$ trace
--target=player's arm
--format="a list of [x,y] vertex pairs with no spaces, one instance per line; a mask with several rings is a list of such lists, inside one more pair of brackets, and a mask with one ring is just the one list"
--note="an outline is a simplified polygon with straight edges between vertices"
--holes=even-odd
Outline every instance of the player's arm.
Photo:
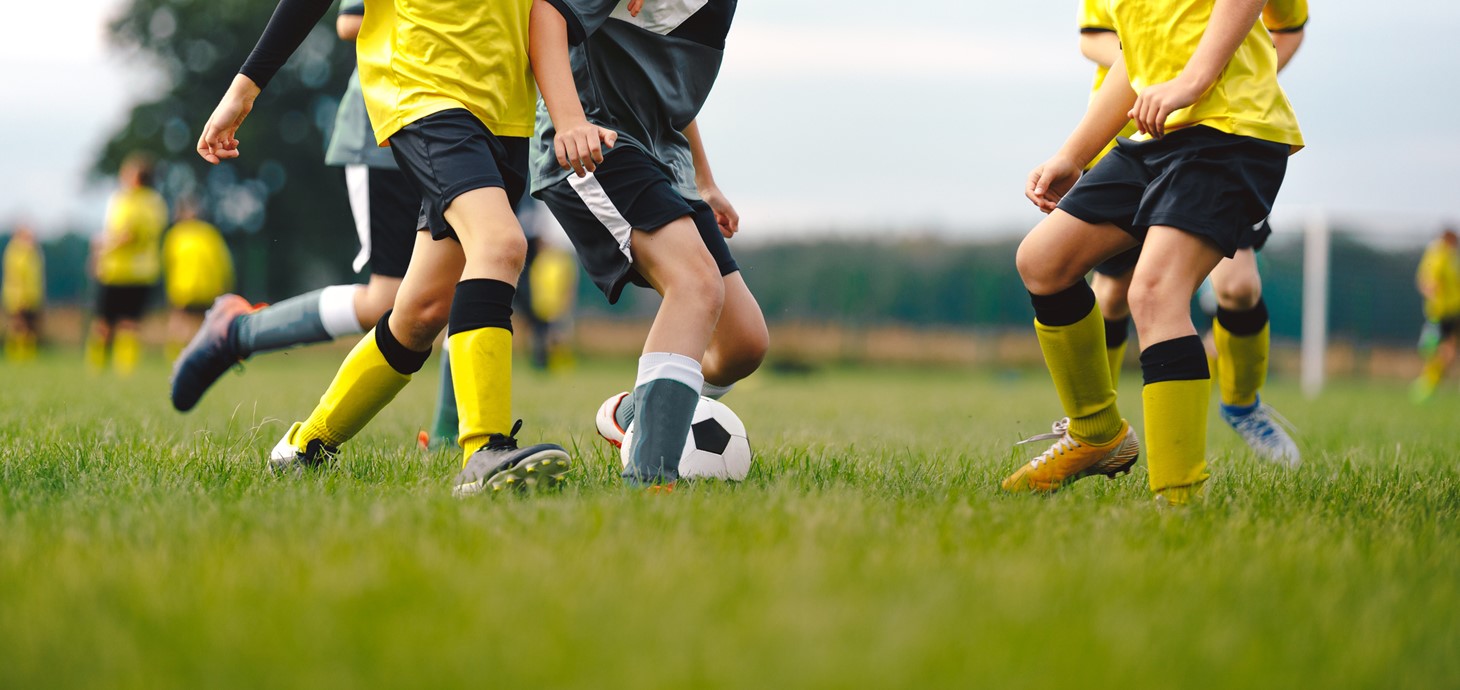
[[1091,61],[1108,69],[1122,53],[1119,39],[1116,33],[1108,30],[1092,29],[1081,29],[1079,45],[1082,55]]
[[1277,68],[1280,72],[1286,67],[1298,50],[1304,39],[1304,29],[1300,28],[1292,31],[1275,31],[1271,34],[1277,54]]
[[582,26],[573,18],[574,25],[570,25],[568,15],[548,0],[534,0],[529,20],[529,55],[535,80],[555,130],[554,149],[558,163],[563,169],[572,169],[580,178],[603,161],[603,147],[613,147],[617,137],[617,132],[591,124],[587,119],[578,96],[571,68],[569,53],[570,39],[580,43],[584,38]]
[[347,41],[354,41],[358,36],[363,23],[363,14],[343,13],[336,18],[336,29],[338,37],[342,40]]
[[1130,85],[1123,58],[1117,56],[1100,88],[1096,93],[1081,121],[1056,154],[1031,172],[1026,182],[1026,196],[1045,213],[1053,211],[1062,197],[1078,179],[1083,169],[1110,141],[1116,137],[1129,121],[1128,112],[1137,98]]
[[257,96],[303,41],[332,4],[332,0],[280,0],[261,37],[204,127],[197,145],[197,154],[215,165],[224,159],[239,157],[237,130],[249,113]]
[[1210,19],[1195,52],[1177,77],[1169,81],[1148,86],[1142,90],[1130,112],[1130,117],[1136,121],[1140,131],[1159,138],[1164,135],[1164,123],[1171,113],[1194,104],[1216,81],[1244,39],[1259,19],[1265,0],[1215,0]]
[[692,121],[683,131],[689,145],[695,170],[695,178],[697,190],[702,199],[714,211],[717,223],[723,236],[730,239],[738,230],[739,218],[738,213],[720,190],[715,182],[696,121]]

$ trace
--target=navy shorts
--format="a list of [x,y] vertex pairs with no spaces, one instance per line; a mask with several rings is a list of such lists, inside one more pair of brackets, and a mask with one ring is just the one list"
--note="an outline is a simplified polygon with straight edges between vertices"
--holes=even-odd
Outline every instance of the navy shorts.
[[1226,133],[1208,127],[1196,126],[1174,131],[1162,138],[1139,142],[1124,139],[1090,171],[1082,177],[1057,206],[1080,220],[1093,224],[1112,223],[1142,242],[1151,225],[1169,226],[1207,239],[1229,258],[1239,249],[1258,245],[1258,230],[1269,213],[1285,175],[1289,145]]
[[468,191],[491,187],[503,188],[514,207],[527,187],[528,139],[524,137],[497,137],[468,110],[457,108],[434,113],[408,124],[390,137],[390,148],[400,168],[422,200],[416,228],[429,228],[434,239],[456,238],[456,234],[444,218],[444,212],[455,198]]
[[370,167],[362,164],[345,166],[346,186],[362,249],[352,265],[357,272],[363,270],[367,260],[372,274],[400,279],[404,276],[411,257],[417,232],[424,224],[417,224],[423,204],[409,178],[398,170]]
[[152,292],[152,285],[101,285],[97,296],[96,313],[105,323],[112,324],[120,320],[135,321],[140,320]]
[[624,286],[630,283],[644,287],[651,286],[633,267],[631,232],[635,229],[652,232],[682,217],[690,216],[723,277],[739,270],[710,207],[704,201],[682,197],[663,169],[641,149],[628,146],[610,151],[595,172],[581,178],[573,174],[535,194],[547,206],[571,240],[587,273],[612,304],[617,302]]

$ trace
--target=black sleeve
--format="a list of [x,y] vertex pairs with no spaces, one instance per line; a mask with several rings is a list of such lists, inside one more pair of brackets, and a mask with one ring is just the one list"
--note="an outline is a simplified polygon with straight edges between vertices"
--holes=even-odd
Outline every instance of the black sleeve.
[[251,79],[262,89],[287,61],[333,4],[333,0],[281,0],[253,50],[239,71]]
[[564,18],[568,27],[568,36],[570,45],[579,45],[600,28],[619,4],[619,0],[547,0]]

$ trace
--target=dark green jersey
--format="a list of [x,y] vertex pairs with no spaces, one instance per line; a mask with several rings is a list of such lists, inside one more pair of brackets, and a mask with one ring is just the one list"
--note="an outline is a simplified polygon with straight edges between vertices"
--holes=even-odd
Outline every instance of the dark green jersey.
[[[579,97],[589,122],[618,132],[617,148],[629,146],[641,149],[662,166],[685,198],[697,199],[692,155],[682,131],[693,121],[707,99],[720,68],[726,38],[736,7],[736,0],[649,0],[638,17],[631,17],[620,0],[548,0],[566,19],[569,31],[571,64]],[[547,188],[571,173],[558,166],[553,148],[554,129],[543,103],[539,100],[532,166],[534,191]]]
[[[362,164],[374,168],[398,169],[390,150],[377,144],[368,116],[357,69],[351,74],[346,91],[342,97],[338,107],[330,140],[327,147],[325,161],[327,165],[340,166]],[[359,15],[364,13],[364,3],[360,0],[344,0],[339,13]]]

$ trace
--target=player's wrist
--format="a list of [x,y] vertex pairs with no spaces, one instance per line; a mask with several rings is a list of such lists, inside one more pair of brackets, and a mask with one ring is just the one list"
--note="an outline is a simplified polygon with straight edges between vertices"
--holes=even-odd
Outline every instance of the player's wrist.
[[261,93],[261,89],[252,78],[242,73],[237,73],[230,85],[229,92],[230,97],[252,103],[257,97]]

